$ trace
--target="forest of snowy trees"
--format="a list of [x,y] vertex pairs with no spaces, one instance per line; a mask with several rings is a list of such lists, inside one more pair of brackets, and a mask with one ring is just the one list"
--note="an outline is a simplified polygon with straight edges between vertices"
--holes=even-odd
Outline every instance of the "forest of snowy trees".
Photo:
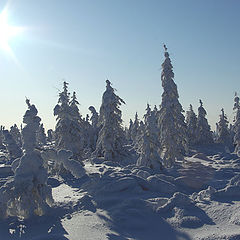
[[45,131],[41,118],[37,116],[38,112],[36,106],[26,99],[27,109],[23,117],[23,123],[19,128],[15,123],[10,129],[0,126],[0,148],[7,165],[13,173],[13,177],[0,188],[0,217],[15,216],[28,217],[32,215],[43,215],[53,202],[51,188],[47,183],[49,171],[58,174],[71,174],[75,177],[81,177],[83,173],[83,160],[101,158],[107,161],[123,164],[132,164],[149,168],[156,172],[160,172],[165,168],[173,168],[177,162],[183,162],[185,156],[189,156],[191,149],[197,146],[210,147],[214,145],[221,147],[225,152],[233,152],[240,157],[240,100],[236,93],[233,103],[233,109],[235,113],[234,123],[230,124],[223,109],[219,109],[219,120],[216,124],[216,131],[212,131],[208,123],[206,110],[203,101],[199,99],[199,107],[196,115],[191,104],[189,108],[185,113],[180,102],[176,83],[174,81],[174,75],[172,63],[166,46],[164,44],[164,61],[162,65],[161,81],[163,89],[162,100],[159,107],[147,105],[142,121],[136,112],[135,119],[130,119],[129,126],[124,128],[123,124],[121,106],[126,102],[117,95],[110,80],[106,80],[106,89],[102,97],[101,106],[98,113],[94,106],[89,106],[90,115],[82,116],[79,110],[79,102],[76,92],[70,93],[68,87],[69,83],[64,80],[62,90],[59,95],[56,105],[52,111],[56,119],[56,128]]

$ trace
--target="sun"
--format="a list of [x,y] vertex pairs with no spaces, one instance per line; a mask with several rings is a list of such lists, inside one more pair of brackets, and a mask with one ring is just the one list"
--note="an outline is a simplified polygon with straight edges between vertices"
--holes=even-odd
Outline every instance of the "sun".
[[0,13],[0,48],[3,50],[11,53],[11,51],[12,51],[9,43],[11,39],[18,35],[18,34],[22,32],[22,28],[20,27],[13,26],[9,25],[8,21],[8,17],[7,10],[2,10],[4,11]]

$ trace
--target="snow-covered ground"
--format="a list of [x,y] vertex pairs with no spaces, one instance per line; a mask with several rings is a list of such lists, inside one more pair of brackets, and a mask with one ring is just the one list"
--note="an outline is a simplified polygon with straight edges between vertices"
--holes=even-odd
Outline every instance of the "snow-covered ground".
[[[9,218],[0,222],[0,240],[16,239],[35,240],[75,240],[96,239],[125,240],[130,239],[149,240],[200,239],[204,240],[225,239],[240,239],[240,159],[236,155],[206,152],[202,153],[198,151],[191,157],[185,157],[185,164],[177,163],[176,167],[163,171],[157,174],[147,167],[137,167],[133,165],[123,166],[113,162],[105,162],[101,159],[94,159],[86,162],[84,167],[86,174],[78,179],[68,176],[63,178],[54,176],[50,177],[48,181],[53,190],[54,206],[50,208],[47,215],[24,220],[13,218]],[[0,184],[4,183],[9,172],[1,170]]]

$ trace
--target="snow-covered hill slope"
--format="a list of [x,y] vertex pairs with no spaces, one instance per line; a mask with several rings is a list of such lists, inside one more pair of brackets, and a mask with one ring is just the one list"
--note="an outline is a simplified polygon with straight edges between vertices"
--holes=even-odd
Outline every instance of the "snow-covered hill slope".
[[[96,239],[125,240],[130,239],[149,240],[200,239],[204,240],[225,239],[240,239],[240,159],[230,154],[205,155],[201,153],[197,153],[191,157],[186,158],[184,164],[178,163],[175,169],[164,170],[157,174],[148,168],[131,165],[124,167],[112,162],[105,162],[101,159],[86,160],[84,168],[86,173],[80,180],[69,176],[64,178],[56,177],[51,177],[48,182],[52,186],[55,203],[45,216],[23,220],[12,218],[1,220],[0,229],[0,240],[16,239],[33,240],[75,240]],[[7,176],[1,176],[0,183],[4,182]]]

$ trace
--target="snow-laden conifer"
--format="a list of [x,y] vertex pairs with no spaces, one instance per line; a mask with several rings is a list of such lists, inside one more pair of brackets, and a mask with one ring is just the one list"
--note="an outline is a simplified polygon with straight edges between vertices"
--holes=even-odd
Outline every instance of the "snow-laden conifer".
[[194,144],[196,143],[196,139],[197,135],[196,136],[197,117],[194,111],[193,112],[193,108],[191,104],[190,105],[189,111],[186,112],[186,121],[187,129],[189,144],[193,145]]
[[15,159],[21,157],[23,153],[22,150],[16,142],[14,137],[10,133],[8,130],[3,130],[4,141],[3,139],[4,145],[5,145],[8,152],[8,155],[10,163]]
[[234,108],[232,109],[236,110],[236,115],[235,117],[233,129],[235,134],[234,135],[234,141],[235,149],[235,153],[239,155],[237,156],[240,156],[240,101],[239,97],[235,94],[234,103]]
[[139,123],[138,129],[136,134],[135,141],[133,143],[135,144],[133,145],[135,150],[137,151],[135,152],[140,152],[141,150],[140,151],[141,147],[141,143],[145,130],[145,125],[143,121],[141,120]]
[[87,113],[85,118],[83,118],[82,126],[83,132],[83,146],[86,157],[89,157],[87,156],[91,154],[90,153],[94,150],[94,147],[92,145],[92,129],[91,125],[89,121],[89,116]]
[[143,133],[141,138],[139,138],[138,150],[140,155],[137,161],[137,165],[140,166],[144,166],[149,167],[155,170],[160,170],[162,167],[162,160],[159,154],[160,148],[159,136],[158,132],[158,128],[155,116],[156,115],[152,112],[148,112],[148,108],[147,110],[146,108],[147,112],[145,120],[145,125]]
[[218,132],[216,142],[224,145],[228,147],[230,147],[232,144],[230,133],[228,126],[229,121],[228,123],[227,117],[224,112],[224,111],[223,107],[221,110],[220,119],[218,123]]
[[48,142],[52,142],[54,139],[54,131],[52,129],[48,129],[47,132],[47,140]]
[[162,98],[162,102],[160,106],[159,116],[159,120],[160,140],[162,150],[162,157],[164,161],[164,166],[170,167],[174,165],[176,159],[182,159],[183,155],[187,150],[187,138],[186,125],[184,121],[183,110],[181,105],[178,100],[179,96],[178,93],[177,86],[174,81],[174,74],[172,69],[173,67],[166,47],[164,44],[165,52],[165,59],[162,65],[162,71],[161,76],[163,91]]
[[134,144],[136,143],[136,139],[138,134],[139,124],[139,120],[137,112],[136,111],[135,117],[131,130],[131,138]]
[[96,148],[94,155],[100,156],[104,156],[104,160],[118,161],[120,157],[126,154],[126,149],[125,151],[124,145],[126,141],[124,131],[122,125],[122,114],[120,108],[121,105],[126,103],[120,97],[116,95],[114,89],[113,89],[109,80],[106,80],[106,90],[103,95],[102,99],[102,103],[100,109],[99,125],[102,126],[98,138]]
[[15,123],[12,127],[11,125],[10,132],[10,133],[19,147],[23,146],[22,145],[22,137],[20,131]]
[[129,126],[126,133],[127,139],[131,145],[132,141],[132,133],[133,123],[132,119],[130,119],[129,124]]
[[69,150],[73,152],[74,157],[81,158],[81,153],[82,149],[83,141],[81,134],[81,118],[78,107],[78,102],[76,97],[76,93],[74,92],[70,102],[70,94],[68,91],[68,83],[64,81],[63,86],[63,91],[59,95],[59,99],[57,104],[54,109],[54,115],[57,116],[57,122],[55,132],[55,145],[57,149],[64,149]]
[[8,182],[0,188],[0,207],[1,217],[14,216],[22,217],[26,218],[33,215],[41,215],[45,214],[48,208],[53,202],[51,187],[47,185],[48,174],[47,170],[44,166],[44,162],[39,151],[35,149],[37,145],[36,134],[39,128],[39,124],[41,120],[37,115],[38,112],[35,106],[29,103],[31,102],[27,99],[26,101],[28,108],[23,118],[23,123],[26,124],[22,131],[24,154],[20,159],[16,159],[13,163],[12,166],[14,173],[14,177],[12,181]]
[[6,147],[3,145],[4,135],[3,134],[4,128],[1,124],[0,129],[0,149],[4,149]]
[[47,139],[45,132],[45,130],[43,124],[44,123],[41,123],[37,132],[37,142],[40,147],[46,145]]
[[98,125],[99,117],[98,113],[94,107],[95,106],[91,106],[88,108],[91,113],[92,114],[90,118],[91,124],[90,143],[92,151],[93,150],[97,149],[96,148],[97,138],[98,140],[99,129],[100,129]]
[[147,106],[145,110],[147,112],[145,113],[143,118],[145,123],[147,122],[148,115],[149,117],[151,113],[151,109],[149,104],[147,102]]
[[213,135],[212,133],[206,117],[207,113],[205,109],[203,108],[203,104],[201,100],[199,100],[200,104],[199,108],[198,109],[197,126],[197,136],[196,143],[200,145],[205,145],[214,143],[213,142]]

